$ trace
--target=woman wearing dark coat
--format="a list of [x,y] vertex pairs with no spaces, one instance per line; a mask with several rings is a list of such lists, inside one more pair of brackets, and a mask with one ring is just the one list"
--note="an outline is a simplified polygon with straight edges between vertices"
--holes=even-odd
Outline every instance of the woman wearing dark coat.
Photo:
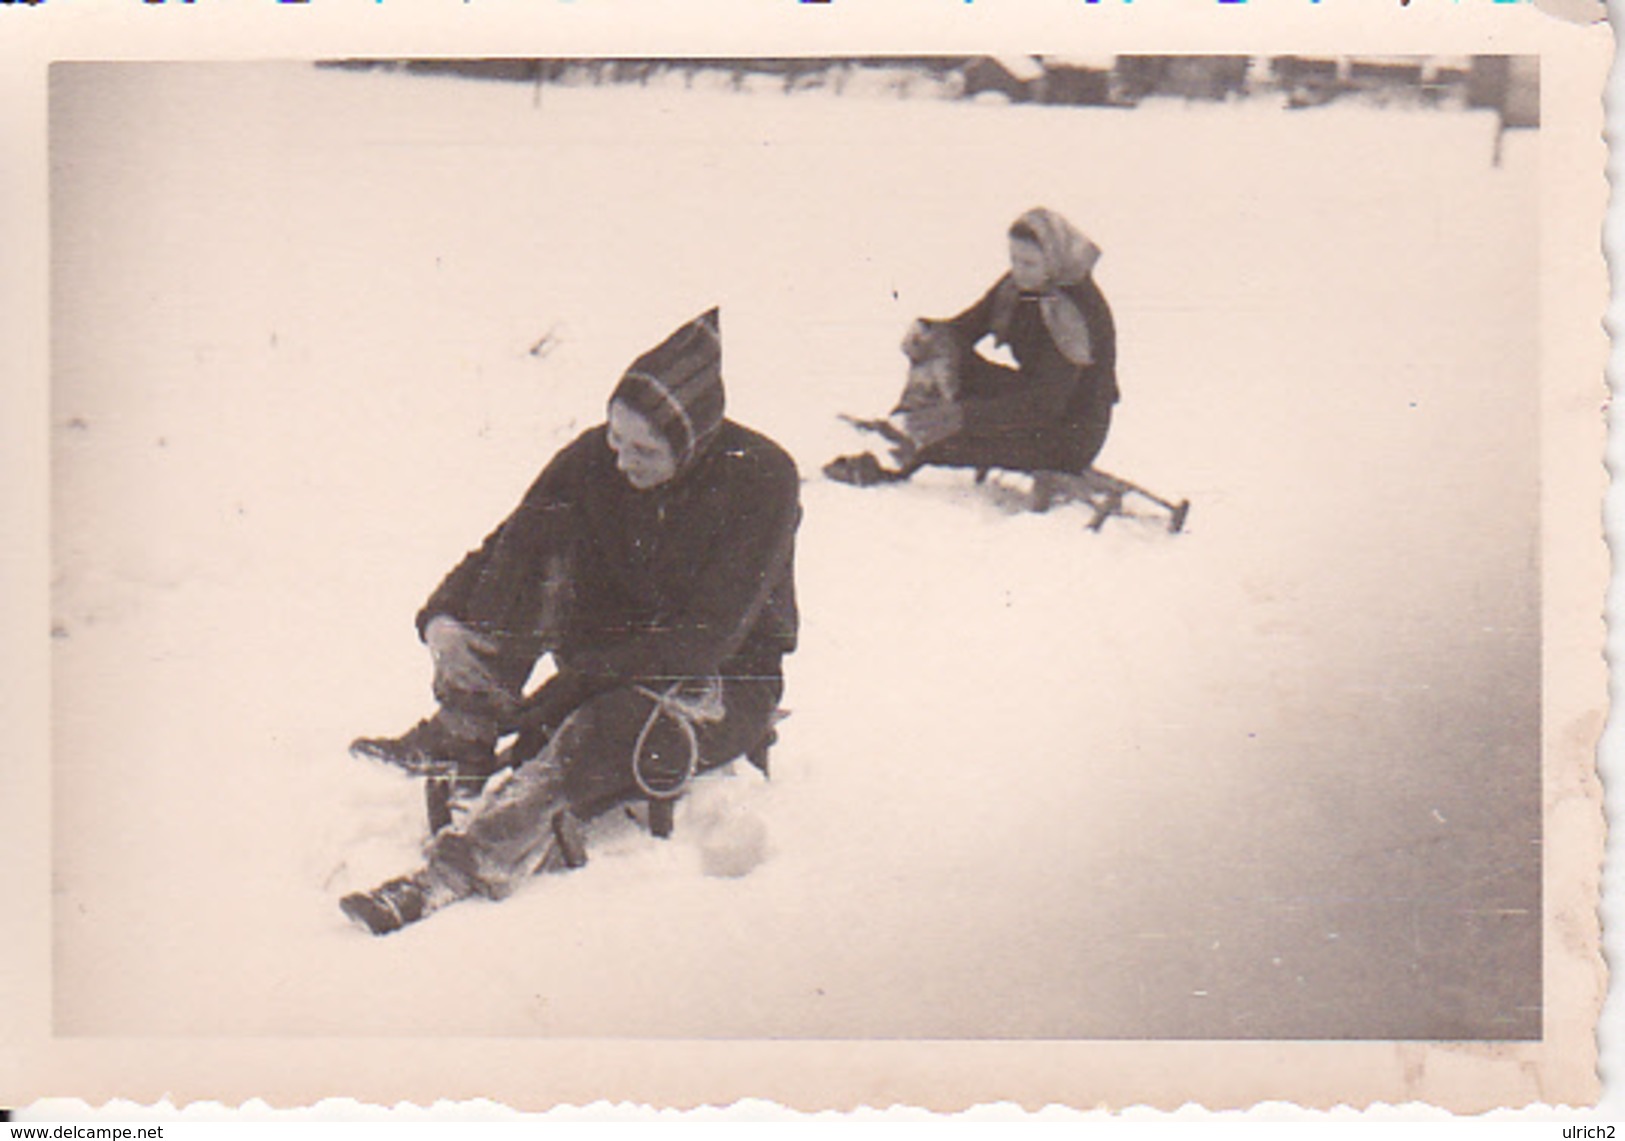
[[[957,390],[950,398],[896,412],[899,468],[885,471],[873,458],[849,457],[825,468],[832,477],[859,483],[904,479],[925,465],[1080,473],[1091,465],[1104,443],[1119,394],[1115,375],[1116,339],[1112,313],[1092,274],[1101,250],[1057,212],[1038,207],[1021,215],[1008,229],[1010,268],[975,305],[947,321],[916,322],[905,341],[905,352],[922,339],[928,325],[947,330],[957,344]],[[980,356],[975,347],[989,335],[1013,354],[1018,366],[1013,369]]]
[[[434,657],[437,712],[400,738],[358,740],[353,751],[430,777],[432,836],[425,869],[342,901],[345,912],[379,935],[471,893],[501,898],[541,867],[582,862],[580,823],[630,795],[672,796],[693,773],[737,758],[767,738],[783,685],[781,659],[797,642],[792,546],[799,519],[799,478],[790,457],[768,438],[724,418],[717,315],[713,309],[634,362],[611,395],[607,422],[586,432],[554,457],[507,519],[445,578],[416,617],[419,631]],[[518,734],[502,761],[518,764],[511,779],[481,800],[466,820],[451,828],[443,799],[458,785],[474,792],[497,767],[497,741]],[[549,652],[557,672],[532,694],[522,692],[534,665]]]

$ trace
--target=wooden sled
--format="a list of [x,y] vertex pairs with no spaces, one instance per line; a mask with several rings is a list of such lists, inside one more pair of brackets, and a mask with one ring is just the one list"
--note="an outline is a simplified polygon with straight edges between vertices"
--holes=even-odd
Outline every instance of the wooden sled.
[[[1030,509],[1041,514],[1057,503],[1078,502],[1088,504],[1094,512],[1088,528],[1099,532],[1112,516],[1130,517],[1124,503],[1132,497],[1143,499],[1167,513],[1169,533],[1181,533],[1191,507],[1188,498],[1173,503],[1132,482],[1095,468],[1090,468],[1080,474],[1052,471],[1031,472],[1034,482]],[[907,436],[888,418],[861,418],[842,413],[839,419],[860,431],[876,434],[895,446],[902,447],[910,443]],[[976,470],[976,484],[984,484],[991,469],[981,468]]]
[[[1132,497],[1142,498],[1167,513],[1167,530],[1174,535],[1182,531],[1189,513],[1190,501],[1184,498],[1175,504],[1132,482],[1095,468],[1091,468],[1080,474],[1050,471],[1032,472],[1033,484],[1030,510],[1041,513],[1061,503],[1076,502],[1089,506],[1094,513],[1087,528],[1099,532],[1110,517],[1130,517],[1124,505]],[[975,477],[978,484],[985,482],[990,469],[978,469]]]
[[[647,803],[647,826],[652,836],[661,839],[669,839],[674,829],[675,807],[683,792],[679,792],[669,797],[641,797]],[[776,725],[790,714],[784,710],[775,710],[772,719],[772,725],[763,739],[741,756],[744,760],[759,771],[764,779],[770,779],[770,749],[778,740]]]

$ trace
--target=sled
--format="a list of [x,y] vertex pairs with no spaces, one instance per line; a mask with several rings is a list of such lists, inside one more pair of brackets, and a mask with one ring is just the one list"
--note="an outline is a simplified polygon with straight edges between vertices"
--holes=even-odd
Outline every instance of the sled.
[[[1133,498],[1145,501],[1166,514],[1168,533],[1182,533],[1190,508],[1190,501],[1184,498],[1176,502],[1164,498],[1135,483],[1091,466],[1081,473],[1051,471],[1023,472],[1032,476],[1033,486],[1028,509],[1040,514],[1059,504],[1074,502],[1087,505],[1093,513],[1087,528],[1098,533],[1113,516],[1125,518],[1140,517],[1126,507]],[[857,417],[842,413],[840,419],[853,428],[880,436],[889,443],[900,446],[908,444],[908,437],[889,419]],[[891,482],[907,476],[882,470],[873,474],[867,483]],[[987,481],[991,468],[976,469],[975,483],[980,486]],[[827,476],[835,464],[861,457],[843,457],[824,468]]]
[[[643,797],[647,805],[647,826],[651,835],[660,839],[669,839],[673,832],[675,807],[682,794],[680,789],[676,794],[669,797]],[[778,740],[777,728],[770,727],[765,737],[740,757],[759,771],[764,779],[771,779],[770,762],[770,749]],[[774,726],[790,715],[787,710],[776,710],[771,721]],[[628,804],[627,811],[636,818]]]
[[[1079,474],[1049,471],[1032,473],[1033,485],[1030,509],[1040,514],[1059,504],[1075,502],[1087,505],[1094,512],[1087,529],[1099,532],[1110,517],[1135,517],[1125,506],[1130,497],[1139,497],[1167,514],[1167,529],[1170,534],[1182,533],[1190,508],[1190,501],[1185,499],[1175,502],[1163,498],[1137,484],[1096,468],[1092,467]],[[976,478],[978,485],[986,480],[989,469],[979,469]]]

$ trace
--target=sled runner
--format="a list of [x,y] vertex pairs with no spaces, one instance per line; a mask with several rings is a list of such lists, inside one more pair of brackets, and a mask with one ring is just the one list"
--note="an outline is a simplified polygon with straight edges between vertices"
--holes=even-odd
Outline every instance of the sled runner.
[[[1074,502],[1087,505],[1094,511],[1087,528],[1098,532],[1112,516],[1128,518],[1136,514],[1125,506],[1132,497],[1142,500],[1167,514],[1167,531],[1176,534],[1182,531],[1190,509],[1189,499],[1172,502],[1137,484],[1093,467],[1081,473],[1050,471],[1031,472],[1033,486],[1028,508],[1040,514],[1059,504]],[[834,459],[822,469],[826,477],[861,487],[907,479],[907,472],[887,468],[871,453],[859,453]],[[888,419],[865,419],[842,413],[839,419],[860,431],[878,435],[893,445],[906,446],[908,438]],[[986,482],[992,468],[977,469],[975,480],[979,486]]]
[[[479,800],[525,804],[530,791],[556,783],[558,770],[550,761],[536,761],[536,767],[499,767],[481,790],[448,791],[440,806],[445,821],[436,828],[434,800],[431,796],[431,846],[439,848],[426,865],[367,890],[348,892],[338,903],[345,917],[376,936],[391,934],[473,894],[502,899],[518,886],[518,879],[459,884],[456,870],[448,876],[444,868],[479,869],[482,858],[474,854],[483,843],[456,829],[440,831]],[[524,876],[541,876],[582,868],[589,863],[589,833],[596,825],[564,802],[554,802],[539,819],[539,829],[524,829],[515,837],[500,829],[498,844],[517,837],[524,845]],[[760,840],[748,828],[718,842],[714,808],[697,841],[705,874],[736,877],[747,873],[761,858]],[[705,781],[729,766],[721,765],[697,774],[665,792],[633,792],[619,802],[628,821],[646,828],[656,839],[667,840],[673,835],[676,803],[697,780]],[[763,738],[740,757],[769,778],[769,751],[778,735],[771,727]],[[431,789],[437,780],[450,785],[452,777],[434,776],[427,781]],[[788,714],[778,710],[772,718],[775,724]],[[643,814],[635,811],[639,799],[647,805]],[[528,781],[530,790],[519,787]]]
[[[398,758],[386,759],[364,749],[352,748],[352,755],[362,759],[378,760],[392,767],[426,779],[424,787],[429,835],[450,827],[480,799],[487,787],[495,787],[491,782],[507,779],[524,759],[517,742],[503,749],[490,766],[475,770],[458,767],[453,761],[405,765]],[[638,820],[634,808],[639,801],[647,805],[643,821],[654,838],[667,839],[673,833],[675,805],[695,778],[703,778],[708,770],[689,774],[668,788],[643,787],[627,795],[624,804],[627,815]],[[778,741],[777,725],[790,715],[785,709],[775,710],[766,736],[739,756],[760,772],[764,778],[770,778],[770,749]],[[573,836],[561,834],[556,838],[569,867],[580,867],[586,862],[579,824]]]
[[[647,824],[650,834],[658,839],[669,839],[673,833],[676,802],[681,796],[681,790],[675,795],[663,797],[646,796],[647,810]],[[743,759],[760,772],[764,779],[771,779],[770,764],[770,749],[777,741],[777,729],[769,729],[767,736],[743,755]],[[773,720],[775,725],[789,715],[787,711],[780,710],[775,712]],[[630,804],[626,810],[632,815]]]
[[[1132,513],[1125,509],[1125,501],[1134,496],[1144,500],[1167,513],[1167,530],[1174,535],[1182,531],[1191,506],[1188,499],[1171,502],[1136,484],[1096,468],[1090,468],[1080,474],[1047,471],[1033,473],[1031,510],[1041,513],[1060,503],[1076,502],[1088,505],[1094,513],[1087,527],[1092,531],[1100,531],[1108,519],[1114,516],[1129,517]],[[987,468],[977,472],[977,483],[984,482],[988,473]]]
[[[887,417],[865,418],[842,413],[839,420],[862,433],[879,436],[891,448],[892,467],[871,451],[839,456],[821,468],[826,478],[862,487],[905,481],[922,465],[916,442],[895,418],[913,412],[923,412],[960,399],[965,351],[948,323],[920,318],[911,324],[900,347],[909,363],[903,394]],[[1004,469],[1032,476],[1033,484],[1028,509],[1042,513],[1057,503],[1076,502],[1088,505],[1093,513],[1088,528],[1099,532],[1110,517],[1145,518],[1126,504],[1140,499],[1166,515],[1169,533],[1182,532],[1190,509],[1189,500],[1169,501],[1134,483],[1090,466],[1082,470],[1050,470],[1019,466]],[[993,465],[976,468],[976,484],[984,484]],[[1087,454],[1091,458],[1098,450],[1102,439],[1095,439]]]

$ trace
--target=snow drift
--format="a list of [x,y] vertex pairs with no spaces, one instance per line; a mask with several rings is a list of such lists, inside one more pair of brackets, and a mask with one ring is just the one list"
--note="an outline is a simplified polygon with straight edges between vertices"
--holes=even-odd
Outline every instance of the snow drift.
[[[546,89],[277,65],[58,65],[52,88],[55,996],[58,1033],[1046,1037],[1529,1037],[1540,1033],[1536,135],[1510,137],[1504,166],[1491,167],[1492,116],[1150,103],[1136,112],[676,90]],[[546,878],[503,904],[468,903],[382,941],[344,925],[339,893],[412,866],[423,822],[416,784],[345,756],[352,735],[399,730],[426,711],[428,667],[410,618],[439,575],[506,513],[550,452],[597,418],[619,368],[701,305],[722,305],[731,415],[785,443],[806,473],[857,442],[834,414],[883,411],[903,378],[897,342],[909,318],[957,312],[1000,273],[1007,220],[1041,202],[1075,219],[1106,251],[1097,275],[1119,319],[1123,402],[1100,466],[1195,503],[1186,532],[1011,510],[1017,480],[977,490],[962,472],[866,491],[809,479],[798,564],[804,623],[771,783],[749,769],[708,780],[683,802],[670,843],[613,820],[584,872]]]

